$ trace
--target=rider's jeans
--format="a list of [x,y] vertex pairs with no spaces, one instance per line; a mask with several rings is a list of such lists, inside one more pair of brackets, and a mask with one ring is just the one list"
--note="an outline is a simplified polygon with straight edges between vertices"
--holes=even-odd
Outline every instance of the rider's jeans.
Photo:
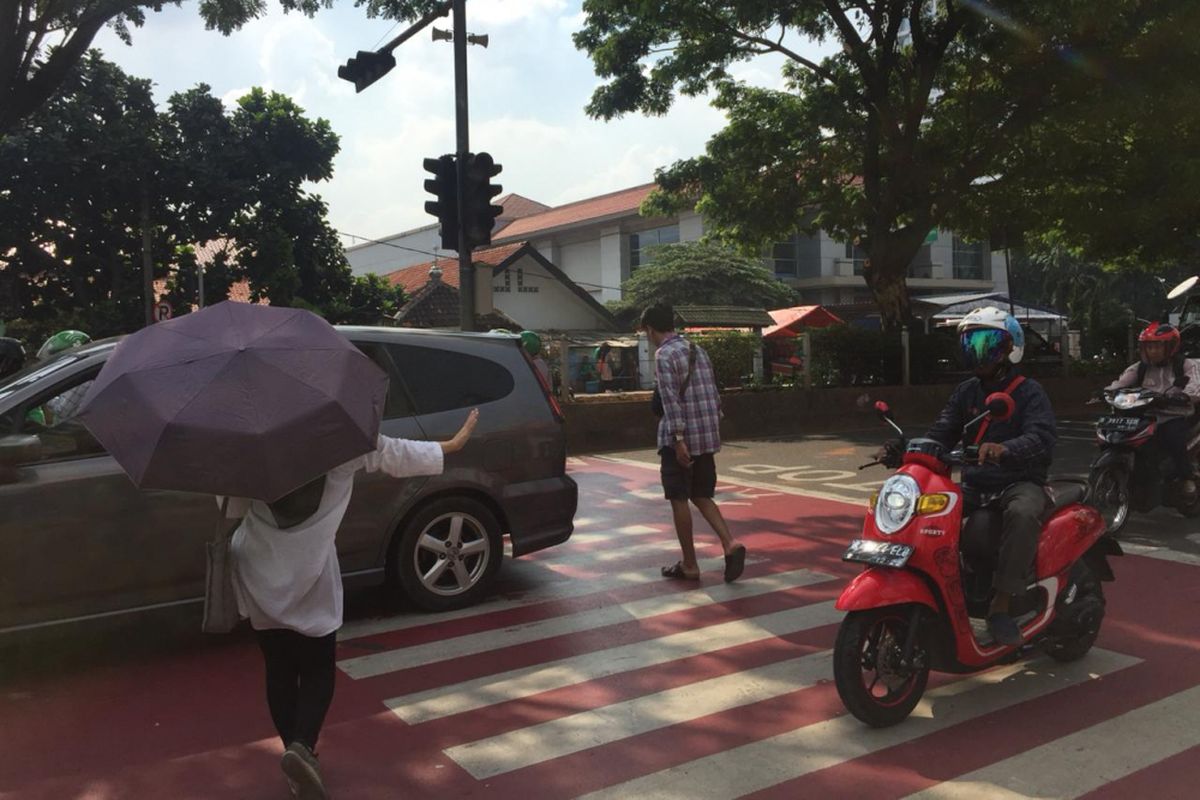
[[1043,486],[1030,482],[1018,482],[1006,488],[1000,495],[980,506],[967,500],[964,511],[969,515],[963,531],[963,541],[991,543],[990,550],[995,553],[995,541],[999,540],[999,558],[992,586],[996,591],[1016,595],[1024,593],[1033,570],[1041,528],[1050,503]]
[[1175,466],[1175,476],[1180,479],[1194,477],[1194,468],[1188,453],[1188,435],[1190,431],[1190,420],[1185,417],[1177,417],[1160,421],[1152,442],[1162,449],[1172,460]]

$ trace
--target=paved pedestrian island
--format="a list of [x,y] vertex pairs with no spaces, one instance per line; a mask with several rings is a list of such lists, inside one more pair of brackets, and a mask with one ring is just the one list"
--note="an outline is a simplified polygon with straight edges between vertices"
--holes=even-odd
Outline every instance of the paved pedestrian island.
[[[1083,660],[1066,666],[1041,657],[970,676],[933,675],[925,698],[907,722],[887,730],[870,730],[845,713],[832,683],[831,649],[840,617],[832,602],[855,569],[839,561],[844,544],[860,529],[864,507],[752,483],[721,483],[719,501],[750,554],[742,580],[724,585],[720,548],[698,520],[702,582],[662,580],[657,569],[678,558],[667,506],[656,491],[654,470],[590,457],[570,465],[582,488],[577,533],[567,545],[505,564],[496,596],[477,608],[443,614],[351,619],[339,636],[339,687],[319,750],[335,798],[804,798],[1194,798],[1200,761],[1200,567],[1149,552],[1115,562],[1118,581],[1108,585],[1108,616],[1097,647]],[[261,688],[261,665],[251,639],[235,639],[206,648],[0,689],[0,798],[286,798]]]

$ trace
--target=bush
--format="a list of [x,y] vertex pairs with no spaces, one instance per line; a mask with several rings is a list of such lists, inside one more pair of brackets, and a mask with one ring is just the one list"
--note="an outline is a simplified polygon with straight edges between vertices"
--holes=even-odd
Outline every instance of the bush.
[[898,382],[901,369],[899,335],[847,325],[834,325],[811,331],[812,383],[816,386],[844,386],[881,384]]
[[761,339],[758,334],[735,331],[722,331],[702,334],[689,337],[705,350],[712,365],[717,385],[722,388],[741,385],[744,377],[753,373],[754,356],[761,348]]

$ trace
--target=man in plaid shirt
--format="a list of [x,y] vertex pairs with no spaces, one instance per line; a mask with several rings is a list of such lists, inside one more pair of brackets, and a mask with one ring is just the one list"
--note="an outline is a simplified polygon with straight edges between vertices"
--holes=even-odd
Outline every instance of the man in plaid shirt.
[[696,558],[693,536],[693,523],[689,502],[693,503],[721,540],[725,556],[724,580],[730,583],[742,574],[746,553],[745,547],[733,540],[719,508],[714,500],[716,479],[714,455],[720,448],[720,400],[710,361],[703,349],[679,336],[674,330],[674,311],[669,305],[658,304],[647,308],[642,314],[641,325],[655,351],[656,382],[664,413],[658,425],[657,442],[661,459],[661,474],[665,497],[670,501],[677,535],[681,546],[682,558],[673,565],[662,569],[662,574],[668,578],[698,580],[700,571]]

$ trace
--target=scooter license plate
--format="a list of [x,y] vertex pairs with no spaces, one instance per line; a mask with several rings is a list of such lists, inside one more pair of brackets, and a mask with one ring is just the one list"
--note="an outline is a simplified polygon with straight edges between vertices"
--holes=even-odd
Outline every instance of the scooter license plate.
[[1131,432],[1136,430],[1144,424],[1144,419],[1137,417],[1101,417],[1098,421],[1098,427],[1125,432]]
[[873,565],[899,568],[904,567],[914,550],[912,546],[903,544],[882,542],[873,540],[856,539],[852,541],[843,556],[844,561],[863,563]]

